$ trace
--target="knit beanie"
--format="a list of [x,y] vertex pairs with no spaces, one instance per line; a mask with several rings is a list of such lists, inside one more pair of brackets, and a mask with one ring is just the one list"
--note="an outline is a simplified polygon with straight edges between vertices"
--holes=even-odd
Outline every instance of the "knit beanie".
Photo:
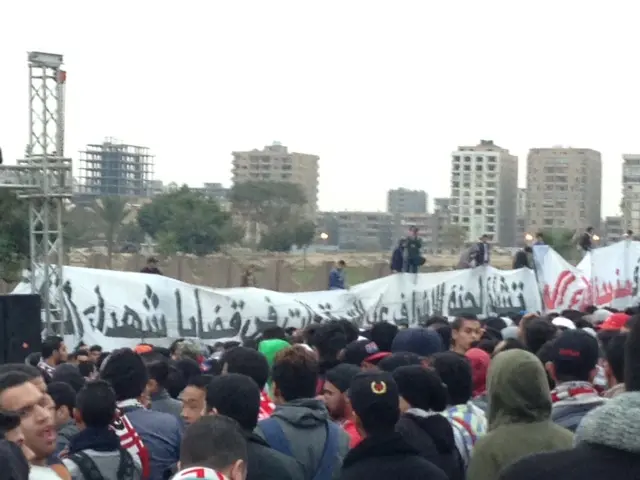
[[393,341],[391,347],[391,352],[407,352],[416,354],[422,357],[427,357],[444,350],[442,339],[438,333],[430,328],[409,328],[398,332]]

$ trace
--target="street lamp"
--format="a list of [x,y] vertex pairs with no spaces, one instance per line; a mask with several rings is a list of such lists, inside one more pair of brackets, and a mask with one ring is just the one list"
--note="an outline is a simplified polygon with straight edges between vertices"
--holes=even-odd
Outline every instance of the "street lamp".
[[329,237],[327,233],[325,232],[323,232],[320,234],[320,238],[324,241],[326,241]]
[[532,241],[534,237],[530,233],[526,233],[524,237],[525,239],[525,241],[530,242]]
[[592,237],[592,240],[597,242],[598,241],[600,240],[600,237],[596,234],[595,233]]

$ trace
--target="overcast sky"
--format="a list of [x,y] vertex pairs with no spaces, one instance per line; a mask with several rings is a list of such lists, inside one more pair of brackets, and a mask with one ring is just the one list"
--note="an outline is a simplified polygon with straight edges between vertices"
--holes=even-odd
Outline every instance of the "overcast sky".
[[182,2],[135,0],[24,0],[0,2],[0,60],[0,141],[7,164],[22,153],[27,140],[27,50],[63,53],[68,74],[67,91],[66,155],[76,158],[81,147],[109,136],[151,148],[156,157],[156,179],[198,185],[206,181],[230,184],[231,151],[259,148],[278,140],[292,150],[320,155],[320,208],[324,210],[384,210],[386,189],[401,187],[425,189],[431,197],[449,195],[450,154],[458,146],[489,138],[520,157],[520,186],[525,186],[524,169],[528,148],[563,145],[601,150],[604,164],[603,215],[617,215],[621,191],[621,153],[640,153],[640,46],[637,23],[640,7],[638,0],[467,0],[320,0],[186,0]]

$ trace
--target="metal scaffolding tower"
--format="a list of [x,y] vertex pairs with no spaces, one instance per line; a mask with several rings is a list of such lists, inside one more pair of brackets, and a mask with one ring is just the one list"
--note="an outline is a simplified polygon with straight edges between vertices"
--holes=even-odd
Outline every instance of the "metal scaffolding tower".
[[43,318],[47,334],[64,335],[64,313],[63,274],[64,253],[62,216],[66,200],[72,196],[72,160],[64,157],[64,104],[66,73],[62,68],[63,55],[38,52],[29,52],[28,56],[29,68],[29,139],[24,159],[18,160],[15,166],[0,166],[0,188],[8,188],[16,190],[19,197],[29,201],[30,247],[30,271],[32,292],[42,294]]

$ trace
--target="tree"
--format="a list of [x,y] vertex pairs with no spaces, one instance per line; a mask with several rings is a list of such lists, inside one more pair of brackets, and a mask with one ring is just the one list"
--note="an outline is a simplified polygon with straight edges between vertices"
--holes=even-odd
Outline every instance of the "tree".
[[572,263],[578,262],[580,256],[576,246],[575,233],[573,230],[565,228],[558,228],[554,229],[549,229],[541,231],[544,243],[548,245],[552,248],[566,260]]
[[265,250],[281,252],[289,252],[294,245],[300,248],[305,248],[312,243],[316,232],[316,227],[314,223],[308,220],[301,220],[279,225],[278,228],[274,228],[262,235],[258,248]]
[[455,224],[450,224],[445,227],[443,232],[443,236],[441,244],[442,247],[451,249],[455,250],[459,250],[466,244],[468,237],[468,232],[463,226]]
[[137,218],[138,224],[142,230],[156,241],[163,253],[174,253],[178,251],[202,256],[217,251],[224,245],[237,242],[242,236],[240,229],[233,225],[231,215],[221,209],[217,201],[199,192],[192,191],[186,185],[177,190],[159,195],[139,210]]
[[131,212],[131,207],[125,198],[109,196],[98,199],[92,207],[93,211],[97,214],[102,225],[107,247],[107,267],[111,269],[114,246],[118,239],[119,232],[126,218]]
[[13,282],[18,278],[22,264],[28,258],[30,249],[29,244],[29,224],[28,203],[17,198],[14,192],[6,190],[0,190],[0,278],[8,282]]

